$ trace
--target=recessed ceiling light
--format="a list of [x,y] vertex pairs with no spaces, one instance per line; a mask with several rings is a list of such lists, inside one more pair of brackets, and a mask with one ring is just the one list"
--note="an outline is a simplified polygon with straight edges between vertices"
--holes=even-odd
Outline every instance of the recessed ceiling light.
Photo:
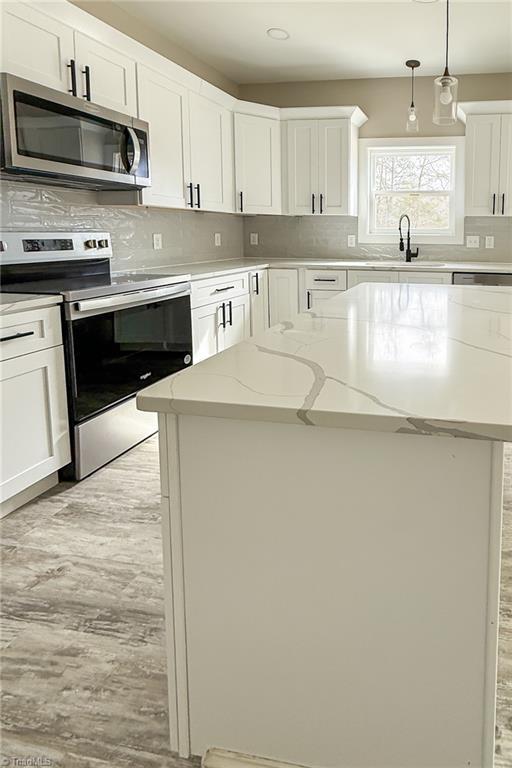
[[267,35],[271,38],[277,40],[285,40],[289,39],[290,35],[287,31],[281,28],[268,28],[267,31]]

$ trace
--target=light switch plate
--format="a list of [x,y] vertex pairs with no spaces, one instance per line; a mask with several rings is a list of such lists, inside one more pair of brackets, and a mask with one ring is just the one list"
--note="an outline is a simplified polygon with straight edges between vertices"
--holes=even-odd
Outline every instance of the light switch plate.
[[485,236],[485,247],[486,249],[490,249],[494,248],[494,236]]
[[258,245],[259,243],[259,238],[258,233],[250,233],[250,245]]
[[350,247],[355,247],[356,245],[356,239],[355,235],[348,235],[347,240],[347,246]]
[[466,237],[466,247],[469,248],[479,248],[480,246],[480,237],[475,235],[470,235]]
[[162,249],[162,234],[160,233],[154,233],[153,236],[153,249],[158,250]]
[[214,235],[214,243],[216,247],[217,247],[221,246],[222,242],[222,240],[221,233],[216,232]]

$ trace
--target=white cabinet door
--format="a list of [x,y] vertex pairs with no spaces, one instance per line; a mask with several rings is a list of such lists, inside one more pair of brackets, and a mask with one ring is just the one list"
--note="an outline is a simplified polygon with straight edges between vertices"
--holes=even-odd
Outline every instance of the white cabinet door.
[[144,204],[184,208],[188,203],[185,187],[185,168],[189,168],[188,101],[188,93],[185,88],[162,75],[141,65],[137,65],[137,76],[139,108],[138,113],[140,118],[148,122],[150,131],[151,187],[143,191],[142,198]]
[[498,202],[498,213],[507,216],[512,216],[512,114],[501,115],[500,165],[499,199]]
[[361,283],[377,282],[394,283],[398,283],[398,274],[399,273],[387,270],[348,270],[348,288],[351,288]]
[[221,351],[223,341],[222,314],[221,312],[222,304],[215,303],[193,309],[191,313],[193,342],[193,362],[197,363]]
[[343,290],[328,290],[306,289],[306,300],[305,305],[307,309],[316,310],[322,307],[323,303],[328,300],[343,293]]
[[242,341],[250,336],[250,301],[249,296],[245,295],[229,300],[226,304],[226,323],[222,335],[221,343],[222,349],[226,349]]
[[62,345],[11,359],[0,364],[0,397],[2,417],[1,444],[1,467],[0,500],[4,501],[54,472],[70,461],[70,449],[63,351]]
[[465,216],[488,216],[499,211],[500,145],[501,115],[470,115],[467,120],[466,131],[466,159]]
[[58,90],[66,92],[71,89],[70,70],[67,66],[74,57],[74,44],[72,28],[60,23],[39,10],[22,3],[0,3],[1,21],[1,70]]
[[269,304],[270,326],[274,325],[288,320],[299,312],[298,294],[298,271],[295,269],[269,269]]
[[323,214],[340,215],[348,215],[349,211],[349,136],[350,122],[345,119],[328,119],[318,121],[318,152],[319,156],[318,175],[318,191],[319,197],[318,212]]
[[288,213],[293,214],[303,215],[319,212],[318,179],[318,122],[314,120],[294,120],[288,122],[287,129],[288,161],[287,165],[288,183]]
[[252,271],[249,276],[250,303],[251,307],[251,336],[261,332],[269,328],[269,310],[268,287],[268,270],[265,269]]
[[422,271],[411,272],[399,271],[399,283],[418,284],[452,284],[452,273],[440,272],[420,272]]
[[78,97],[84,96],[86,92],[86,81],[85,68],[89,66],[90,80],[90,101],[117,111],[131,115],[137,115],[136,67],[135,61],[113,48],[89,37],[79,32],[75,32],[75,49],[77,65]]
[[229,110],[204,97],[190,92],[189,105],[190,133],[190,181],[194,186],[194,195],[195,207],[215,211],[233,211],[233,147],[232,114]]
[[277,120],[256,116],[235,113],[234,120],[235,142],[235,166],[236,192],[235,209],[240,212],[255,214],[271,214],[280,213],[281,206],[280,157],[280,124]]

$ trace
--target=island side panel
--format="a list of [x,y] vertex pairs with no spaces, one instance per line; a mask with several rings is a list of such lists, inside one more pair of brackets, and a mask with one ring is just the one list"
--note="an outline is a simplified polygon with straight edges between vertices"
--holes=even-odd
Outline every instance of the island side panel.
[[[173,582],[174,610],[185,611],[186,649],[176,650],[177,677],[187,681],[188,709],[181,714],[190,730],[191,752],[197,755],[214,746],[314,766],[364,768],[381,764],[394,768],[444,768],[448,765],[492,766],[500,512],[497,498],[502,482],[501,449],[485,441],[320,428],[190,416],[166,417],[173,426],[177,450],[167,458],[180,496],[170,503],[172,551],[179,561],[182,583]],[[186,671],[180,670],[186,650]]]

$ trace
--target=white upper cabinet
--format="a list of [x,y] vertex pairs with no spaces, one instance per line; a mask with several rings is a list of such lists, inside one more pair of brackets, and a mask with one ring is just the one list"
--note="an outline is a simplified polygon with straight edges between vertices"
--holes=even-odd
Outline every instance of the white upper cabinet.
[[316,213],[318,209],[318,122],[313,120],[297,120],[287,122],[287,139],[288,213],[301,215]]
[[355,209],[357,174],[357,132],[348,118],[331,118],[322,120],[290,120],[287,125],[287,161],[288,213],[302,215],[306,214],[331,215],[355,215]]
[[465,216],[512,215],[512,115],[475,115],[468,115],[466,129],[466,181]]
[[117,50],[103,43],[89,37],[79,32],[75,32],[75,53],[77,65],[78,97],[89,97],[90,101],[111,109],[131,115],[137,115],[136,66],[135,61]]
[[54,89],[66,92],[71,90],[71,77],[69,65],[74,58],[74,48],[73,29],[61,23],[30,6],[20,3],[5,3],[1,5],[2,16],[1,49],[1,70]]
[[185,88],[159,73],[138,64],[137,75],[139,110],[139,117],[149,123],[150,131],[150,157],[152,186],[142,191],[142,202],[147,205],[153,205],[184,208],[188,203],[185,186],[185,167],[188,171],[190,161],[188,141],[188,93]]
[[270,214],[280,213],[281,199],[280,130],[279,121],[265,117],[236,113],[234,117],[235,147],[235,168],[236,192],[235,209],[240,212]]
[[189,96],[190,160],[189,182],[193,185],[193,200],[195,208],[217,211],[233,211],[233,146],[232,113],[226,108],[207,98],[191,92]]

